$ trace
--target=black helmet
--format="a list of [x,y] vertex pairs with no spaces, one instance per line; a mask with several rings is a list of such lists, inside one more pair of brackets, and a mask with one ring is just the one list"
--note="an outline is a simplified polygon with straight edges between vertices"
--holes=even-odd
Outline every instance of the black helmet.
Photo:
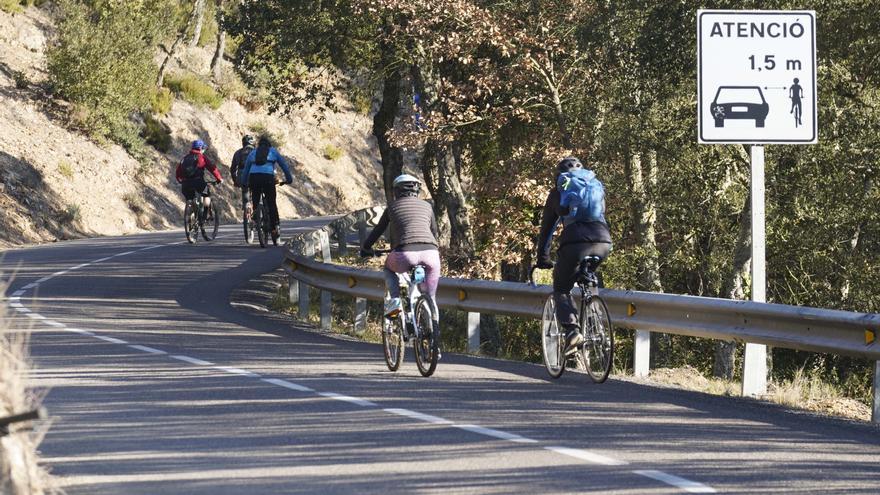
[[255,138],[251,135],[244,135],[242,139],[242,146],[247,147],[254,147],[256,146],[256,142]]
[[421,181],[417,178],[408,174],[402,174],[393,180],[393,189],[396,197],[411,195],[418,195],[421,187]]
[[584,167],[578,158],[571,156],[569,156],[562,159],[557,165],[557,173],[561,174],[562,173],[568,172],[574,169],[580,169]]

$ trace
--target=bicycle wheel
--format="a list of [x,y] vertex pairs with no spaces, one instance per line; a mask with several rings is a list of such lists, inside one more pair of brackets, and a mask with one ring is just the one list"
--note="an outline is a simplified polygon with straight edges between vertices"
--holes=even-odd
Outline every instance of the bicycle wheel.
[[243,225],[245,240],[246,244],[252,244],[254,240],[256,233],[256,225],[253,219],[246,212],[243,219]]
[[397,371],[402,363],[404,348],[403,332],[404,326],[404,314],[402,311],[399,315],[391,319],[383,317],[383,327],[382,338],[385,361],[387,366],[390,371]]
[[211,206],[207,208],[206,214],[201,226],[201,231],[205,240],[210,241],[215,239],[219,229],[220,220],[218,211],[214,201],[212,201]]
[[565,338],[561,335],[557,319],[555,313],[555,303],[552,295],[547,298],[544,308],[541,323],[543,360],[549,375],[553,378],[559,378],[563,373],[565,369],[565,359],[563,355]]
[[197,242],[198,238],[198,222],[196,210],[193,201],[187,201],[185,205],[184,216],[184,224],[187,241],[192,244]]
[[612,325],[606,304],[599,296],[593,296],[588,308],[582,308],[581,321],[585,341],[581,350],[581,356],[591,379],[596,383],[603,383],[607,378],[612,368],[614,346]]
[[266,248],[268,240],[268,232],[265,228],[265,226],[268,222],[268,220],[263,203],[261,202],[255,212],[254,221],[256,225],[257,234],[259,242],[261,248]]
[[415,314],[416,327],[415,331],[416,335],[413,340],[413,344],[417,366],[422,376],[427,377],[433,374],[437,366],[439,350],[439,344],[437,340],[437,329],[433,316],[432,306],[429,300],[424,297],[420,297],[416,303]]

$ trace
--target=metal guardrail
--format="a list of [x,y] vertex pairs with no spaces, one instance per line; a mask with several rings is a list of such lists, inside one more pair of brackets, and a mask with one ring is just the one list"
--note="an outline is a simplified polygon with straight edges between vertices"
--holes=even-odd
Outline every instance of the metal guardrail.
[[[880,331],[880,315],[693,296],[601,289],[600,294],[607,303],[615,326],[634,329],[718,339],[744,341],[794,349],[851,355],[880,361],[880,344],[876,344],[872,337]],[[548,286],[531,287],[527,284],[451,278],[441,278],[437,297],[440,307],[471,312],[540,318],[544,303],[551,290]],[[384,297],[384,278],[380,272],[320,262],[308,256],[288,252],[285,267],[291,275],[304,283],[325,290],[367,299],[380,300]]]
[[[601,289],[600,293],[607,304],[615,326],[635,330],[634,369],[637,377],[648,373],[650,331],[768,345],[791,349],[849,355],[874,360],[874,400],[872,421],[880,422],[880,346],[880,315],[785,305],[681,295]],[[368,228],[374,226],[383,208],[369,208],[341,217],[322,229],[295,237],[289,242],[284,266],[290,275],[290,301],[299,301],[301,315],[309,311],[309,285],[321,289],[321,326],[329,330],[331,293],[336,292],[355,296],[355,330],[362,329],[366,318],[366,299],[381,300],[384,296],[384,279],[381,272],[331,264],[330,237],[334,237],[340,253],[347,250],[349,232],[356,227],[359,241],[363,242]],[[477,351],[480,343],[479,326],[481,313],[540,318],[544,303],[551,290],[548,286],[532,287],[523,283],[441,278],[437,298],[441,308],[468,311],[468,350]],[[319,251],[323,262],[315,261],[315,255]]]

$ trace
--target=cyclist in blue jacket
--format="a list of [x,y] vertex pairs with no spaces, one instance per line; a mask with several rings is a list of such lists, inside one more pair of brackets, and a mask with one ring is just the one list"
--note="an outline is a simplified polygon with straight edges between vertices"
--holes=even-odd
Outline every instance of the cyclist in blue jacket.
[[268,138],[264,136],[259,139],[257,148],[251,151],[247,157],[241,176],[240,184],[244,187],[249,187],[254,211],[258,209],[261,194],[265,195],[270,214],[273,238],[278,238],[279,217],[276,199],[275,164],[279,165],[285,176],[284,184],[291,184],[293,180],[288,164],[278,151],[272,145]]

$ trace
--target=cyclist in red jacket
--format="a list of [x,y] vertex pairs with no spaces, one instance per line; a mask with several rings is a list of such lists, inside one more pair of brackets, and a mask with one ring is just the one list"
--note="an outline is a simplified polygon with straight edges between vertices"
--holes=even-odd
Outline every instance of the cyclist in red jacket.
[[196,192],[200,193],[206,199],[204,205],[207,209],[210,205],[210,192],[204,177],[204,173],[205,169],[211,172],[215,178],[218,184],[222,182],[222,178],[218,168],[204,153],[206,146],[204,142],[200,139],[192,142],[191,151],[184,157],[178,165],[176,171],[176,179],[182,186],[182,192],[186,199],[191,201],[195,196]]

